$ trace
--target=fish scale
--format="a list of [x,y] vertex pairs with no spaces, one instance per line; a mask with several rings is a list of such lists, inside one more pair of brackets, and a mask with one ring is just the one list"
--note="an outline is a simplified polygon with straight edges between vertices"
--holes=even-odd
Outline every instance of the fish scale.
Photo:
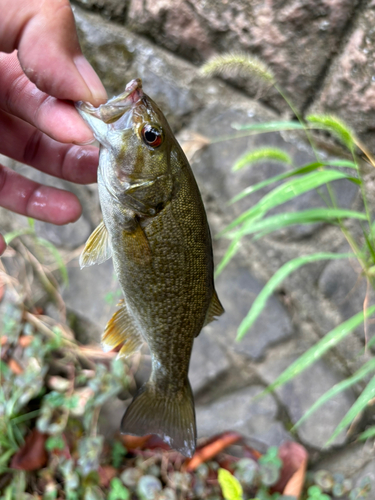
[[124,297],[119,309],[108,322],[102,340],[105,349],[120,347],[119,356],[131,356],[146,341],[150,349],[152,369],[149,381],[141,387],[126,411],[121,423],[122,433],[137,435],[157,434],[173,448],[190,457],[194,453],[196,442],[196,428],[193,396],[188,378],[188,372],[193,343],[203,326],[224,312],[214,288],[212,246],[210,232],[202,200],[190,166],[160,109],[143,91],[140,78],[130,82],[123,93],[97,108],[82,102],[76,103],[77,110],[92,129],[101,146],[98,174],[99,196],[104,220],[89,238],[80,259],[81,267],[102,262],[112,256],[114,266]]

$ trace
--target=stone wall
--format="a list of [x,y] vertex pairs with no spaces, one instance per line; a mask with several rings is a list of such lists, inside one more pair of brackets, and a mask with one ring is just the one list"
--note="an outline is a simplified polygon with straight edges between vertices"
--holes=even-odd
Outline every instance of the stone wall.
[[[215,53],[241,49],[259,56],[269,64],[281,84],[302,112],[313,110],[331,111],[347,120],[371,148],[375,143],[371,122],[375,115],[372,20],[375,15],[375,2],[359,0],[239,0],[235,2],[220,0],[131,0],[84,0],[74,10],[83,51],[99,74],[110,95],[119,94],[130,79],[141,76],[145,91],[159,104],[186,149],[192,145],[187,138],[203,136],[213,139],[231,132],[231,123],[258,123],[279,118],[286,111],[283,103],[274,93],[255,100],[256,89],[245,81],[206,80],[199,75],[198,65]],[[237,327],[265,283],[282,264],[294,257],[318,251],[347,251],[346,242],[338,228],[316,224],[309,227],[293,227],[255,241],[244,241],[237,256],[217,280],[217,291],[227,312],[219,320],[207,326],[196,340],[191,361],[190,376],[197,406],[198,433],[203,436],[228,429],[239,430],[259,446],[278,445],[286,439],[297,439],[309,449],[312,463],[351,475],[361,475],[361,471],[373,458],[371,450],[361,444],[351,443],[351,437],[341,434],[330,447],[321,449],[364,386],[359,385],[338,395],[323,406],[295,432],[290,429],[317,398],[335,384],[358,369],[371,354],[361,354],[364,344],[363,329],[359,329],[309,369],[271,395],[254,399],[275,377],[309,347],[339,323],[361,310],[367,288],[354,261],[322,262],[308,265],[293,274],[280,286],[251,330],[241,342],[235,342]],[[234,161],[244,152],[263,145],[272,145],[286,149],[296,166],[312,161],[313,156],[306,142],[298,134],[272,133],[213,143],[195,153],[191,163],[202,193],[213,235],[217,233],[246,207],[252,206],[267,190],[262,190],[238,204],[228,206],[226,202],[243,187],[284,171],[285,166],[272,162],[236,173],[230,172]],[[38,233],[53,241],[64,254],[74,256],[68,265],[70,285],[63,295],[74,328],[82,341],[98,341],[102,330],[114,310],[119,290],[110,262],[80,271],[78,265],[79,248],[100,220],[96,186],[81,187],[54,180],[54,185],[76,190],[84,206],[84,214],[77,223],[61,228],[37,222]],[[341,207],[361,208],[357,189],[348,181],[337,181],[333,185]],[[117,429],[124,410],[123,402],[116,401],[102,416],[104,428]],[[283,206],[290,211],[321,205],[321,199],[315,191]],[[216,263],[228,247],[225,239],[214,239],[214,250]],[[138,374],[139,384],[147,375],[150,361],[146,351]],[[3,227],[10,228],[24,223],[19,216],[8,216]],[[328,149],[322,144],[321,154],[328,158],[334,156],[334,145]],[[374,415],[367,411],[358,426],[373,422]],[[44,174],[32,172],[37,181],[52,183]],[[8,164],[19,171],[28,172],[25,167],[8,160]],[[370,323],[368,337],[375,333]]]

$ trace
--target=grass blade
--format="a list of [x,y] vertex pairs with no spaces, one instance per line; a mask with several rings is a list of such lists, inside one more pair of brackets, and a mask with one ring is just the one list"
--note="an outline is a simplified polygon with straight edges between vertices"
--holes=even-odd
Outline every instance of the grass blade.
[[322,171],[314,172],[310,173],[298,178],[294,178],[277,187],[263,197],[258,203],[248,210],[243,213],[230,224],[219,234],[221,235],[249,219],[261,213],[265,214],[269,210],[286,202],[304,193],[335,180],[342,179],[347,179],[358,184],[361,183],[359,179],[355,178],[336,170],[327,169]]
[[248,130],[252,131],[267,132],[287,130],[302,129],[306,128],[298,122],[290,121],[273,121],[271,122],[255,124],[245,124],[245,125],[233,123],[231,127],[239,131],[243,131]]
[[250,221],[249,223],[245,223],[241,229],[233,233],[229,233],[228,237],[235,238],[238,236],[243,236],[260,231],[260,234],[255,237],[258,238],[277,230],[293,225],[304,224],[310,224],[320,222],[330,222],[341,219],[350,218],[366,220],[366,214],[359,212],[350,210],[331,208],[317,208],[296,212],[290,212],[279,214],[257,221]]
[[256,162],[267,160],[273,160],[287,163],[292,165],[292,161],[289,155],[284,151],[278,148],[272,148],[266,147],[256,149],[241,156],[235,163],[232,168],[233,171],[236,171],[252,164]]
[[[320,162],[314,162],[284,173],[275,176],[248,187],[230,200],[229,205],[260,189],[269,185],[275,182],[291,177],[308,173],[318,169],[327,165],[330,166],[331,162],[322,163]],[[350,168],[356,168],[354,163],[350,162],[346,163],[352,163],[351,165],[332,165],[335,166],[342,166]]]
[[280,283],[290,274],[301,266],[315,261],[324,260],[329,260],[347,258],[352,256],[352,254],[319,253],[318,253],[310,255],[296,258],[291,260],[282,266],[270,279],[255,299],[249,312],[239,326],[236,340],[241,340],[258,317],[262,311],[268,299]]
[[375,426],[372,426],[365,431],[359,435],[358,439],[362,441],[370,438],[375,437]]
[[11,241],[20,236],[26,235],[29,234],[35,234],[35,233],[34,229],[29,227],[30,228],[26,228],[18,230],[13,231],[6,234],[4,236],[5,241],[7,245],[9,245]]
[[353,132],[349,128],[343,121],[333,116],[329,115],[310,115],[307,117],[307,121],[315,125],[319,125],[320,128],[330,131],[333,135],[337,137],[341,142],[345,144],[350,151],[352,150],[354,145],[355,139]]
[[233,257],[237,252],[239,248],[240,244],[240,238],[237,238],[232,241],[229,246],[225,254],[217,267],[215,271],[215,279],[219,275],[228,264]]
[[364,378],[370,372],[375,370],[375,359],[370,360],[350,377],[334,385],[331,389],[326,392],[312,405],[298,422],[293,427],[296,428],[302,424],[305,420],[321,406],[326,402],[341,392],[350,387]]
[[55,246],[50,242],[42,238],[38,237],[37,236],[36,240],[39,244],[45,247],[53,256],[57,264],[62,277],[63,281],[66,286],[68,286],[69,282],[67,269],[63,260],[60,254]]
[[343,167],[346,168],[351,168],[357,170],[357,164],[352,161],[341,159],[337,160],[332,160],[324,163],[329,166]]
[[343,164],[339,161],[332,161],[323,163],[319,162],[316,162],[299,167],[291,171],[286,172],[270,178],[248,187],[230,200],[229,205],[260,189],[269,185],[275,182],[291,177],[311,172],[325,166],[331,166],[344,167],[349,168],[356,169],[355,163],[347,161],[343,161]]
[[[263,393],[264,394],[271,392],[278,387],[284,384],[306,369],[318,359],[324,355],[327,351],[336,345],[348,335],[352,331],[357,327],[364,322],[365,316],[364,312],[361,311],[346,321],[342,323],[328,333],[317,343],[309,349],[287,368]],[[366,317],[369,317],[375,313],[375,305],[366,310]]]
[[[341,421],[336,428],[334,432],[327,442],[326,446],[330,444],[341,432],[347,428],[362,410],[368,405],[370,401],[374,399],[375,395],[375,375],[370,381],[347,413]],[[375,309],[374,307],[371,309]]]

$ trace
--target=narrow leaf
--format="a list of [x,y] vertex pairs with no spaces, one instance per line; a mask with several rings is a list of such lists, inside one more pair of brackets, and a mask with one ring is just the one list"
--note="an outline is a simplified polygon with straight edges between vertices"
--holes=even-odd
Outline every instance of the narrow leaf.
[[337,159],[339,160],[331,160],[327,162],[325,162],[326,165],[340,167],[348,168],[357,169],[357,166],[355,162],[347,160],[341,159]]
[[344,380],[336,384],[330,389],[326,392],[312,405],[298,422],[294,426],[295,429],[299,426],[308,418],[320,407],[325,403],[341,392],[345,390],[361,380],[369,373],[375,370],[375,359],[370,360],[362,367],[351,376]]
[[254,124],[246,124],[244,125],[235,123],[231,124],[231,127],[238,131],[247,130],[252,131],[267,132],[287,130],[302,129],[306,128],[298,122],[290,121],[273,121],[271,122],[262,123]]
[[[347,428],[358,415],[375,397],[375,375],[370,381],[347,413],[341,421],[336,428],[334,432],[326,444],[326,446],[330,444],[341,432]],[[371,309],[375,310],[375,307],[371,308]]]
[[34,219],[30,217],[27,218],[27,219],[29,227],[32,229],[35,229],[35,219]]
[[370,438],[375,437],[375,426],[372,426],[365,431],[359,435],[358,439],[361,440],[366,440]]
[[291,260],[282,266],[272,277],[257,296],[253,303],[251,308],[248,314],[242,321],[238,329],[236,341],[241,340],[258,317],[264,308],[267,301],[279,284],[290,274],[301,266],[315,261],[324,260],[331,260],[347,258],[352,256],[352,254],[319,253],[318,253],[310,255],[296,258]]
[[30,228],[23,228],[25,229],[16,230],[8,233],[4,235],[4,238],[7,245],[9,245],[11,241],[20,236],[22,236],[28,234],[35,234],[35,233],[34,229]]
[[265,214],[269,210],[290,200],[302,194],[334,180],[343,179],[347,179],[358,184],[360,179],[354,178],[336,170],[326,170],[313,172],[300,177],[294,178],[277,187],[267,194],[254,206],[242,214],[230,224],[220,233],[221,235],[238,225],[243,223],[250,218],[261,213]]
[[310,115],[307,117],[307,121],[315,125],[319,125],[319,129],[320,128],[330,131],[334,135],[342,142],[347,146],[349,150],[352,150],[354,143],[354,134],[344,122],[336,117],[329,115]]
[[291,164],[292,161],[289,155],[284,151],[278,148],[269,148],[261,148],[248,152],[243,155],[237,160],[233,166],[232,170],[236,171],[252,164],[256,162],[267,160],[274,160]]
[[259,237],[269,233],[273,231],[281,229],[288,226],[302,224],[310,224],[320,222],[330,222],[346,218],[350,218],[366,220],[366,215],[360,212],[350,210],[331,208],[318,208],[295,212],[290,212],[279,214],[257,221],[250,221],[249,223],[245,223],[241,229],[228,235],[233,238],[250,234],[260,231]]
[[[272,177],[267,179],[247,188],[237,195],[230,200],[229,205],[243,198],[248,195],[273,183],[291,177],[308,173],[321,168],[326,165],[330,165],[330,162],[324,163],[318,162],[314,162],[281,174]],[[349,168],[356,168],[354,167],[349,167],[346,165]]]
[[240,244],[239,239],[239,238],[232,240],[225,254],[216,269],[215,274],[215,278],[219,277],[218,276],[228,264],[230,261],[232,259],[239,249]]
[[[326,353],[330,349],[336,345],[358,326],[363,323],[365,316],[363,312],[361,311],[346,321],[342,323],[325,335],[322,339],[309,349],[294,362],[271,384],[267,388],[264,393],[270,392],[289,381],[307,368]],[[366,317],[369,317],[375,313],[375,305],[366,310]]]
[[56,261],[64,283],[67,286],[69,282],[67,269],[63,260],[59,252],[55,246],[50,242],[47,240],[38,237],[36,240],[39,244],[43,246],[48,250],[50,251]]

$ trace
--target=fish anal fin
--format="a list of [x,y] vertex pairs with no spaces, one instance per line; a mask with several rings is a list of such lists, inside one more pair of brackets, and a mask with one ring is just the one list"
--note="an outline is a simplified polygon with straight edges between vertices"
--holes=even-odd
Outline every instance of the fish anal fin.
[[224,309],[220,302],[215,289],[208,309],[206,314],[205,321],[203,326],[205,326],[216,319],[216,317],[220,316],[224,313]]
[[95,264],[99,264],[109,259],[112,255],[112,251],[110,243],[110,237],[108,232],[103,222],[103,220],[93,232],[88,239],[85,245],[85,247],[80,257],[79,262],[81,268],[90,266]]
[[111,350],[122,344],[121,348],[118,355],[120,357],[127,357],[139,350],[143,343],[142,337],[137,327],[134,323],[134,320],[130,317],[125,303],[121,300],[120,305],[121,307],[117,310],[107,324],[102,337],[102,344],[105,351]]
[[187,457],[192,457],[194,453],[196,444],[196,429],[194,403],[191,389],[188,379],[186,383],[179,393],[169,396],[164,393],[153,384],[149,382],[142,386],[126,411],[121,423],[121,433],[126,434],[141,436],[148,434],[155,434],[162,438],[171,448],[178,451]]

